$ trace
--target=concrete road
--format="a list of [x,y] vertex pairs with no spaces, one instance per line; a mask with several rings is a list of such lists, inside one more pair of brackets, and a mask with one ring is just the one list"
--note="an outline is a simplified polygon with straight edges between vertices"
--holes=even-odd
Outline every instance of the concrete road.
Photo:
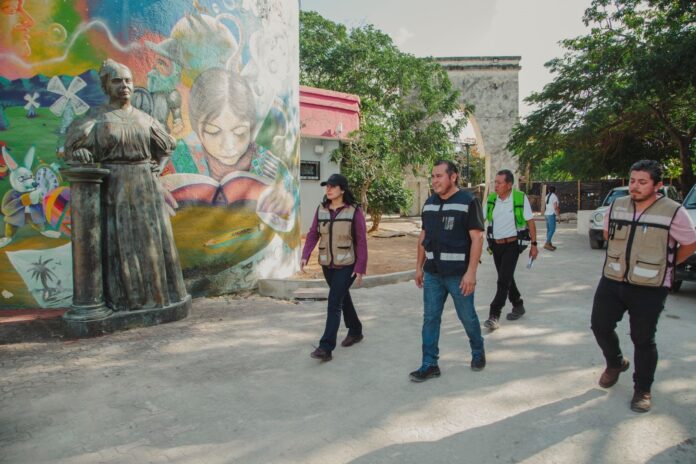
[[[696,284],[685,283],[681,293],[670,296],[658,330],[659,363],[652,412],[640,415],[628,410],[633,385],[628,371],[610,391],[596,385],[605,364],[588,327],[591,303],[604,252],[589,249],[586,238],[565,227],[558,232],[556,253],[543,251],[531,271],[521,266],[516,273],[528,312],[519,322],[503,321],[500,330],[486,336],[488,365],[483,372],[470,371],[468,341],[449,301],[446,307],[440,346],[442,377],[419,384],[408,381],[408,373],[420,364],[421,293],[412,282],[354,291],[354,298],[365,327],[365,340],[351,348],[337,348],[332,362],[321,364],[308,357],[324,326],[324,302],[294,304],[255,297],[196,300],[192,317],[185,321],[78,342],[0,346],[0,463],[318,463],[696,463]],[[493,266],[487,254],[480,272],[476,300],[480,319],[484,321],[495,286]],[[633,357],[626,320],[618,328],[627,356]]]

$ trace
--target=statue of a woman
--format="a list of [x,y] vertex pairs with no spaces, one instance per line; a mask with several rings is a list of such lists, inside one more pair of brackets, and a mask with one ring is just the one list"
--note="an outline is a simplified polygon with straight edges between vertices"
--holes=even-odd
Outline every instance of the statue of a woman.
[[175,141],[161,124],[149,115],[131,106],[133,87],[132,74],[128,67],[109,59],[104,62],[99,73],[102,88],[109,98],[109,103],[93,109],[83,118],[72,123],[66,137],[66,158],[73,163],[99,163],[110,172],[105,180],[102,191],[104,293],[107,306],[116,311],[161,308],[181,302],[187,298],[178,254],[158,178],[159,168],[174,148]]

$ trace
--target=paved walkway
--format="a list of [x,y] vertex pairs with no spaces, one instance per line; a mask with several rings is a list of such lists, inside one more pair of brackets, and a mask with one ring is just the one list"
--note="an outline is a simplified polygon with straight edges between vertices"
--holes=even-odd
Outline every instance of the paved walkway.
[[[565,227],[559,231],[557,253],[543,252],[532,270],[517,269],[528,312],[519,322],[504,321],[499,330],[485,337],[489,364],[482,373],[469,370],[468,342],[449,302],[446,308],[440,345],[442,377],[419,384],[408,382],[408,372],[418,367],[420,359],[421,294],[412,282],[355,291],[354,298],[365,327],[366,340],[350,348],[337,348],[333,361],[322,365],[307,356],[324,326],[324,302],[294,304],[260,298],[195,300],[194,314],[185,321],[71,343],[55,342],[0,346],[0,462],[7,463],[425,463],[696,463],[696,284],[685,283],[681,293],[670,297],[658,331],[660,357],[652,412],[640,416],[627,409],[633,387],[627,372],[610,391],[596,386],[604,363],[589,330],[589,310],[604,253],[589,249],[586,238]],[[484,256],[476,298],[480,318],[484,319],[496,284],[489,255]],[[618,330],[628,356],[632,355],[626,320]]]

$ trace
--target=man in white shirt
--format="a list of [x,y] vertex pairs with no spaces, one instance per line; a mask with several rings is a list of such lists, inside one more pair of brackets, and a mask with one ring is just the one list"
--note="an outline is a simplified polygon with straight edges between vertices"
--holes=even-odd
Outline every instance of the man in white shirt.
[[554,186],[549,186],[547,190],[544,213],[547,229],[546,238],[546,242],[543,248],[550,251],[554,251],[558,248],[552,244],[552,239],[556,229],[557,216],[560,216],[559,200],[555,193],[557,188]]
[[499,328],[499,318],[507,297],[513,306],[511,312],[505,317],[509,320],[518,320],[525,312],[521,295],[515,283],[514,274],[522,243],[522,237],[528,236],[531,244],[529,255],[532,260],[536,259],[538,252],[536,238],[536,231],[531,206],[527,197],[524,193],[513,189],[514,177],[510,170],[502,170],[496,174],[494,183],[495,193],[490,194],[487,203],[487,214],[489,243],[498,275],[496,295],[490,305],[489,318],[483,323],[490,331]]

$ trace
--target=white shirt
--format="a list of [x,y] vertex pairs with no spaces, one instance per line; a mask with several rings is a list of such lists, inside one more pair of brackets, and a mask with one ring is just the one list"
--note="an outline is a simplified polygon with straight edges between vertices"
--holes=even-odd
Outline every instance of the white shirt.
[[[500,197],[496,197],[496,202],[493,211],[493,235],[494,239],[502,239],[517,236],[517,230],[515,222],[513,203],[513,195],[511,191],[507,199],[501,201]],[[527,195],[524,196],[523,216],[526,222],[533,219],[533,213]]]
[[558,197],[554,194],[556,193],[551,193],[547,195],[548,198],[546,202],[545,210],[544,214],[548,216],[553,215],[555,215],[556,211],[556,207],[558,204]]

